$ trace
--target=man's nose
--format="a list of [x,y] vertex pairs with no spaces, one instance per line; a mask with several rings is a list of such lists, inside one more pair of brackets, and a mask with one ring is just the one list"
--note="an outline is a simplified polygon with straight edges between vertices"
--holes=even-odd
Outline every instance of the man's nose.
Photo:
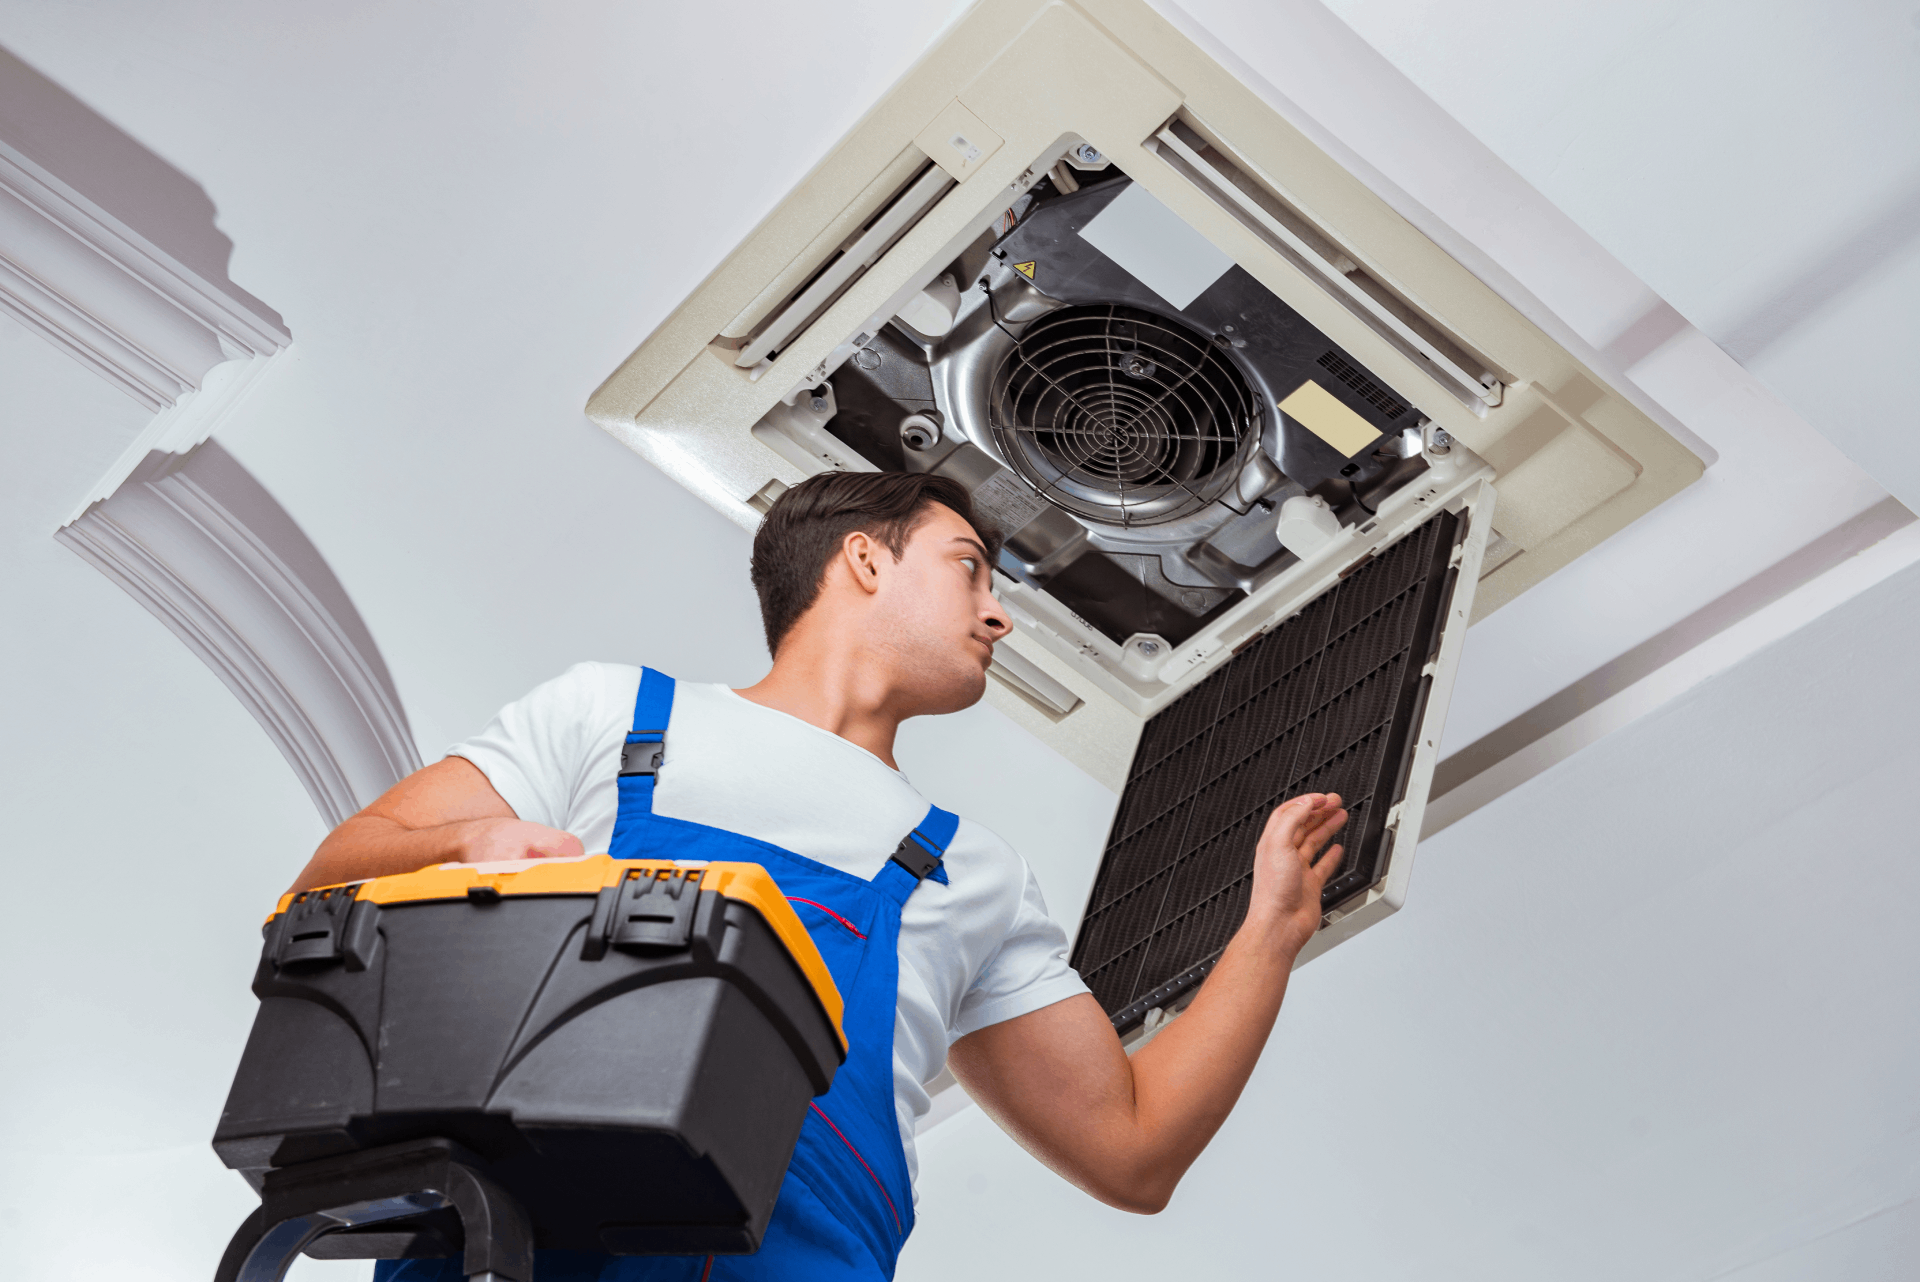
[[989,595],[986,611],[982,613],[982,620],[993,634],[996,641],[1011,632],[1008,612],[996,597]]

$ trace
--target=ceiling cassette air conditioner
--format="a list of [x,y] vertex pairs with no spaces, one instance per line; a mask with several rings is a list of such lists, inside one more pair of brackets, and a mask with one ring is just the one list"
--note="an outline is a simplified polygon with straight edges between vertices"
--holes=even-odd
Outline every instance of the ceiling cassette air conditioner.
[[1007,543],[995,578],[1016,630],[1000,647],[988,690],[996,706],[1123,796],[1074,957],[1119,1026],[1130,1030],[1191,992],[1243,912],[1256,820],[1292,791],[1339,790],[1353,805],[1347,862],[1330,890],[1317,952],[1401,904],[1465,626],[1692,482],[1701,461],[1402,218],[1140,0],[982,0],[948,33],[590,399],[590,417],[748,529],[785,486],[825,469],[932,471],[959,480]]

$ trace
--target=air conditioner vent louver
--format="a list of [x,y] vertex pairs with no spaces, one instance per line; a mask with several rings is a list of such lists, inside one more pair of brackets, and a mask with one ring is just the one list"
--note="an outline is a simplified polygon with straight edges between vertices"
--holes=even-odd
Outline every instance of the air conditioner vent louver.
[[1073,962],[1122,1033],[1198,982],[1243,920],[1250,892],[1255,845],[1271,809],[1287,797],[1308,792],[1338,792],[1350,810],[1342,867],[1329,884],[1322,904],[1331,907],[1373,885],[1383,873],[1392,838],[1385,832],[1386,815],[1401,797],[1428,684],[1423,674],[1453,586],[1448,563],[1465,522],[1443,512],[1373,559],[1149,721],[1141,738],[1075,948]]
[[1245,453],[1259,436],[1260,409],[1243,375],[1206,337],[1163,316],[1119,304],[1059,307],[1028,326],[995,373],[991,395],[991,429],[1004,457],[1039,493],[1066,510],[1092,521],[1127,527],[1168,522],[1203,510],[1236,482]]
[[1317,363],[1364,400],[1390,419],[1397,419],[1408,412],[1410,406],[1381,387],[1331,349],[1320,357]]

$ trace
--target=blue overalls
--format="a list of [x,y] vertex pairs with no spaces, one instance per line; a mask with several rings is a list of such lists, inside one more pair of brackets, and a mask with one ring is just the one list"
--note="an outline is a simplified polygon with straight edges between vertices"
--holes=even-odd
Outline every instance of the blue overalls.
[[[895,1112],[893,1054],[898,985],[898,936],[905,901],[924,878],[948,882],[941,859],[956,830],[958,817],[934,806],[870,882],[751,837],[653,813],[654,774],[632,763],[658,761],[672,710],[673,679],[644,668],[619,780],[619,809],[609,852],[613,858],[757,862],[767,868],[806,925],[845,1000],[843,1026],[850,1049],[827,1094],[812,1101],[761,1248],[749,1256],[612,1256],[556,1251],[537,1252],[535,1282],[815,1282],[892,1279],[899,1251],[913,1225],[912,1191]],[[460,1282],[459,1258],[382,1263],[375,1269],[375,1282]]]

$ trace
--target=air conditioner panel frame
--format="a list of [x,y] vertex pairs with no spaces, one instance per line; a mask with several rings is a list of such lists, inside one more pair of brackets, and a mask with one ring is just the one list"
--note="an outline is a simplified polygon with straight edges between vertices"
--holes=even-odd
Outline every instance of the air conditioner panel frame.
[[[1520,314],[1141,0],[984,0],[964,15],[774,210],[593,394],[586,409],[596,422],[747,530],[761,518],[748,501],[775,481],[792,484],[814,470],[751,430],[826,375],[1002,210],[1078,140],[1089,142],[1492,468],[1483,475],[1465,467],[1452,480],[1457,490],[1515,471],[1514,510],[1548,513],[1528,526],[1530,541],[1478,586],[1475,609],[1481,616],[1697,479],[1704,465],[1688,449]],[[1146,146],[1174,118],[1185,119],[1394,293],[1510,380],[1499,405],[1476,412],[1391,345]],[[817,253],[858,194],[869,192],[939,115],[957,101],[1004,141],[950,190],[772,362],[747,371],[734,366],[738,350],[713,341],[742,320],[810,248]],[[1016,586],[1005,600],[1032,622],[1007,643],[1084,702],[1055,721],[1001,683],[989,683],[994,704],[1112,787],[1122,781],[1140,720],[1204,672],[1214,653],[1195,655],[1178,687],[1144,690],[1085,660],[1105,641]],[[1605,465],[1632,479],[1587,507],[1557,498],[1582,492],[1579,468]],[[1287,604],[1277,599],[1222,620],[1249,634]],[[1215,631],[1224,651],[1243,638]]]

